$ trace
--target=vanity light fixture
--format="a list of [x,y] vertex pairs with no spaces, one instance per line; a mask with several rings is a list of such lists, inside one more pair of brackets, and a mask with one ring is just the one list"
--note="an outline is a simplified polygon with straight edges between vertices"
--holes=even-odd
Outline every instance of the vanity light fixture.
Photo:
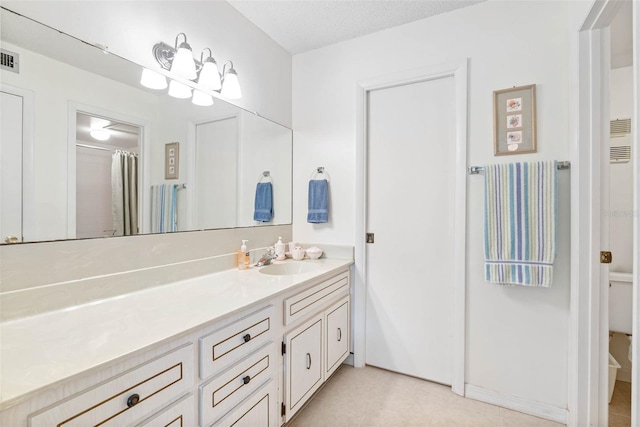
[[[212,51],[208,48],[202,49],[200,61],[202,63],[202,67],[200,70],[197,83],[207,90],[212,90],[216,91],[221,89],[221,78],[218,70],[216,61],[212,56]],[[204,53],[207,49],[209,53],[208,57],[204,58]]]
[[[183,78],[193,80],[197,78],[197,71],[195,62],[192,55],[192,50],[190,46],[187,42],[187,38],[184,33],[180,33],[176,36],[175,45],[175,54],[171,62],[171,66],[170,71]],[[178,45],[178,41],[181,35],[184,36],[184,41]]]
[[[153,48],[153,55],[161,67],[182,78],[193,81],[207,91],[217,91],[224,97],[231,99],[237,99],[243,97],[240,87],[237,74],[231,61],[227,61],[231,66],[227,69],[226,63],[221,76],[216,62],[212,55],[211,49],[207,48],[203,49],[199,61],[193,58],[191,48],[187,42],[187,38],[184,33],[180,33],[176,36],[175,47],[170,46],[162,42],[156,44]],[[184,36],[184,42],[178,44],[181,35]],[[170,96],[175,90],[171,90],[172,83],[169,87]],[[205,51],[209,52],[205,58]]]
[[193,91],[192,103],[199,106],[210,106],[214,104],[214,101],[212,96],[197,89]]
[[221,95],[226,98],[231,99],[238,99],[242,97],[241,89],[239,83],[237,74],[233,66],[233,64],[231,60],[227,61],[230,65],[229,70],[226,69],[227,65],[226,62],[223,69],[223,73]]
[[162,90],[168,88],[167,80],[165,76],[154,71],[144,68],[142,74],[141,78],[140,83],[144,86],[151,89]]
[[106,130],[103,128],[97,128],[99,129],[94,129],[90,130],[90,136],[95,139],[101,141],[105,141],[109,139],[110,139],[110,132]]
[[192,89],[188,86],[175,80],[171,80],[169,85],[169,89],[168,94],[173,97],[183,99],[190,98],[192,94]]

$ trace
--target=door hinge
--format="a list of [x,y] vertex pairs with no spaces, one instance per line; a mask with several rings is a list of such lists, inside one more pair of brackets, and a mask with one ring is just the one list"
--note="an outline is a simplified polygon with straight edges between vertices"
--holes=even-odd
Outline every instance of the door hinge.
[[601,251],[600,254],[600,263],[607,264],[613,263],[612,262],[612,252],[608,251]]
[[282,403],[281,404],[281,416],[285,416],[286,414],[286,406],[284,402]]
[[286,354],[286,343],[284,342],[282,342],[281,349],[281,353],[282,355]]
[[366,243],[371,244],[375,243],[374,242],[374,233],[366,233]]

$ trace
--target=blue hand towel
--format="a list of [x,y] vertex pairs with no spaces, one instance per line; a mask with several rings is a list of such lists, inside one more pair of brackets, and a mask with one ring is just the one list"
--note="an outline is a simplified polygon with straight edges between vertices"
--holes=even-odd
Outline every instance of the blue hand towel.
[[254,215],[254,220],[261,222],[270,222],[273,216],[273,197],[272,182],[259,182],[257,185],[255,194]]
[[324,179],[322,180],[310,180],[308,190],[308,211],[307,222],[312,223],[324,223],[328,222],[328,181]]
[[485,281],[502,284],[549,287],[552,283],[553,265],[556,255],[557,195],[557,169],[555,161],[543,161],[485,166]]

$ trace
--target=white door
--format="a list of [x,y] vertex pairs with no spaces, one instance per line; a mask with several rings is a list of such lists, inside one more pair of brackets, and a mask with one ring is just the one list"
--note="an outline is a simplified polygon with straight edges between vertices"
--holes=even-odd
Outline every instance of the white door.
[[22,154],[23,132],[23,97],[2,91],[1,93],[0,110],[0,235],[1,241],[9,243],[11,236],[15,237],[18,241],[22,241]]
[[[196,125],[196,149],[195,153],[196,175],[195,217],[194,222],[195,228],[203,229],[236,227],[237,195],[236,186],[238,146],[238,121],[236,117],[223,119]],[[226,181],[220,178],[226,176]],[[226,205],[221,210],[221,204]]]
[[374,233],[374,244],[367,244],[366,257],[367,296],[366,305],[366,364],[445,384],[451,384],[453,371],[453,294],[455,269],[466,267],[454,265],[454,183],[456,135],[454,76],[370,91],[368,103],[367,226],[367,233]]

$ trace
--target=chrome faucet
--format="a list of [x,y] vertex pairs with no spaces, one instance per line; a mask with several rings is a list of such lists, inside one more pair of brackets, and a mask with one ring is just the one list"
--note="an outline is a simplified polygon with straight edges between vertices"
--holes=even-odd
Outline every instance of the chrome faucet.
[[273,247],[269,247],[266,252],[258,261],[255,265],[255,266],[260,267],[268,265],[270,265],[272,262],[276,257],[275,251]]

